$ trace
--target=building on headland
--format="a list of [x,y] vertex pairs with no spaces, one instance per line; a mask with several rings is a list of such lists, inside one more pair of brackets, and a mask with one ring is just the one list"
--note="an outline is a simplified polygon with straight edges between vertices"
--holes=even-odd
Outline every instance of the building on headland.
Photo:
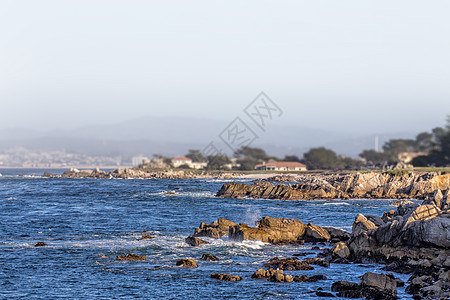
[[193,162],[192,159],[189,158],[184,156],[179,156],[181,157],[176,157],[172,159],[172,163],[173,167],[177,168],[181,166],[185,165],[192,169],[202,169],[206,167],[208,163],[204,162]]
[[298,162],[280,162],[272,160],[270,160],[266,163],[260,164],[255,166],[255,170],[259,170],[282,171],[306,171],[307,167],[303,164]]
[[403,163],[409,163],[415,158],[419,156],[426,156],[427,154],[428,153],[420,152],[403,152],[398,154],[398,160]]

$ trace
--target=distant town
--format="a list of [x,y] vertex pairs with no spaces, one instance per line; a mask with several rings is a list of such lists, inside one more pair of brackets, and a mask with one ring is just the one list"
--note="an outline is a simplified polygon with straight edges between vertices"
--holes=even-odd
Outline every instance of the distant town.
[[378,146],[362,151],[357,158],[346,157],[324,147],[312,148],[301,156],[287,155],[281,158],[270,155],[263,149],[255,147],[244,146],[234,152],[231,157],[224,154],[206,156],[199,150],[191,149],[186,153],[176,157],[168,157],[161,155],[153,154],[151,158],[139,153],[133,156],[111,155],[100,155],[94,156],[81,153],[71,153],[64,150],[45,151],[31,150],[24,147],[17,147],[6,149],[0,151],[0,167],[31,168],[91,168],[95,167],[108,168],[133,167],[151,169],[177,168],[184,169],[233,170],[288,171],[301,171],[323,169],[333,170],[340,169],[351,170],[381,168],[399,164],[415,167],[437,167],[450,165],[450,117],[446,127],[437,127],[428,132],[423,132],[417,135],[415,139],[391,139],[382,146],[382,151],[378,151]]

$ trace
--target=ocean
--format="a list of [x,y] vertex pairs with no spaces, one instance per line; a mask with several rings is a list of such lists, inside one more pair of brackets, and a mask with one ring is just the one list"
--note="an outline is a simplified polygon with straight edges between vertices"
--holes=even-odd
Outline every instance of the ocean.
[[[328,268],[315,265],[312,271],[285,271],[292,275],[307,275],[324,274],[328,279],[314,282],[273,283],[266,280],[251,279],[251,275],[272,257],[286,258],[296,253],[313,252],[305,257],[315,257],[319,250],[311,250],[312,244],[296,246],[277,246],[255,241],[232,242],[226,238],[220,239],[202,238],[210,243],[193,248],[183,241],[203,222],[210,223],[220,218],[251,225],[264,216],[292,218],[322,226],[332,226],[350,231],[355,215],[359,213],[377,215],[394,208],[391,200],[299,201],[218,198],[214,196],[223,183],[233,180],[195,179],[176,180],[160,179],[80,179],[42,178],[43,169],[0,169],[0,282],[0,299],[7,299],[116,299],[120,298],[175,299],[324,299],[316,297],[314,291],[320,288],[329,292],[333,282],[340,280],[359,282],[359,276],[367,272],[385,273],[378,264],[332,264]],[[213,272],[240,275],[245,280],[237,282],[223,282],[209,277]],[[184,268],[175,266],[177,259],[190,257],[197,260],[199,268]],[[147,256],[145,261],[117,261],[115,256],[130,253]],[[200,259],[204,252],[218,256],[219,261],[204,261]],[[398,288],[399,299],[412,299],[402,288]],[[141,241],[142,231],[148,231],[155,239]],[[393,274],[406,282],[409,275]],[[45,242],[47,246],[35,247],[36,242]],[[244,183],[250,180],[237,180]]]

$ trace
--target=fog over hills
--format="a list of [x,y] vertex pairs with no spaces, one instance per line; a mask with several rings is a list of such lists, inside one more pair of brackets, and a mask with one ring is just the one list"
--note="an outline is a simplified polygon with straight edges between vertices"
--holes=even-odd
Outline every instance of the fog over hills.
[[[48,151],[57,150],[65,150],[66,152],[90,155],[121,155],[126,159],[139,154],[150,157],[154,154],[173,156],[184,154],[190,149],[203,149],[209,142],[213,141],[226,153],[231,154],[231,150],[221,142],[218,136],[227,126],[228,122],[190,117],[149,117],[113,122],[108,125],[91,125],[72,130],[37,131],[32,129],[14,128],[0,130],[0,150],[22,147],[32,150]],[[339,154],[356,157],[363,149],[373,149],[375,135],[379,135],[379,146],[391,138],[407,138],[415,136],[415,132],[403,132],[386,134],[380,133],[374,134],[369,132],[366,136],[354,135],[348,133],[320,130],[301,126],[268,124],[265,133],[248,120],[247,125],[259,136],[251,146],[264,148],[269,155],[282,156],[289,153],[300,156],[311,147],[325,146],[334,150]]]

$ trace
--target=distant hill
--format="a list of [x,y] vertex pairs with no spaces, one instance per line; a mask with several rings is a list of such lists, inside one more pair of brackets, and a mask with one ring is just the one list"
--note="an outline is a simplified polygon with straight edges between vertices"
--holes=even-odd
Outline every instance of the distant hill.
[[[131,157],[138,154],[149,156],[156,153],[170,156],[174,156],[186,153],[190,149],[202,149],[212,140],[219,141],[218,134],[227,126],[228,122],[190,117],[153,117],[149,117],[113,122],[108,125],[91,125],[72,130],[39,131],[21,128],[4,129],[0,130],[0,151],[9,148],[21,146],[28,149],[49,150],[65,149],[67,152],[82,153],[89,155],[122,155],[126,157]],[[253,146],[264,148],[270,155],[281,156],[288,154],[294,154],[300,156],[311,147],[325,146],[334,150],[338,153],[356,157],[363,149],[373,149],[375,133],[364,136],[355,136],[347,133],[319,130],[306,127],[268,124],[264,133],[250,122],[248,124],[260,137],[254,142]],[[415,133],[401,133],[379,134],[380,146],[390,138],[413,137]],[[231,151],[224,145],[218,143],[229,155]]]

